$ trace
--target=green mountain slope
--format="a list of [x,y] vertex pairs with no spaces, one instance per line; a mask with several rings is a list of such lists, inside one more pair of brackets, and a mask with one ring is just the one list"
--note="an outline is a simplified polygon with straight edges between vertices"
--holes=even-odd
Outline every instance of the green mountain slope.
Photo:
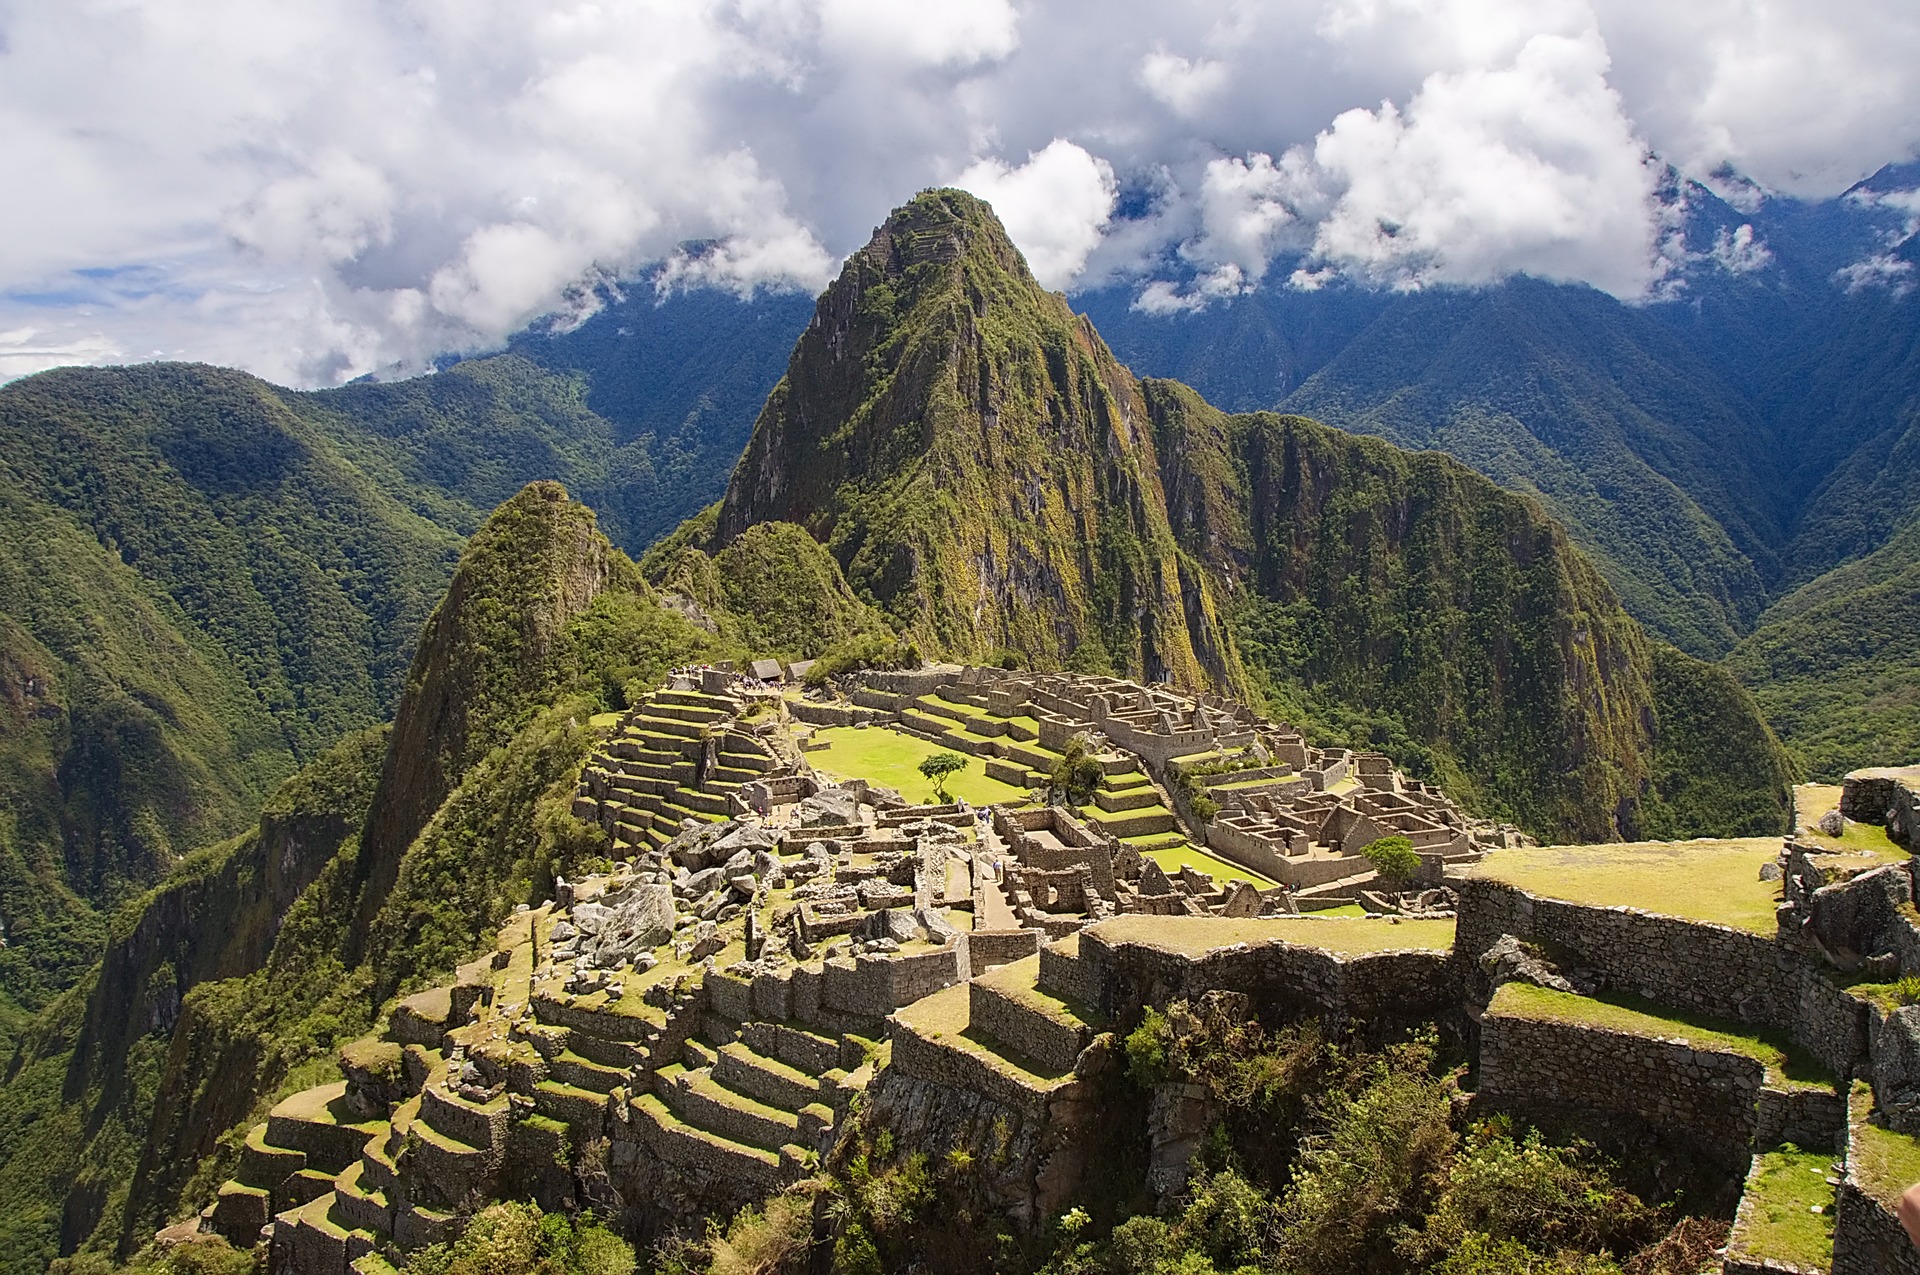
[[1757,472],[1764,447],[1736,395],[1693,355],[1650,320],[1599,294],[1519,280],[1493,291],[1438,294],[1399,305],[1369,327],[1287,399],[1282,406],[1408,446],[1441,448],[1507,487],[1536,495],[1588,551],[1632,612],[1652,629],[1698,655],[1720,656],[1748,629],[1766,603],[1764,581],[1776,575],[1783,532]]
[[[247,1121],[329,1059],[335,1044],[364,1030],[388,1000],[449,973],[518,903],[550,893],[553,876],[605,851],[599,833],[566,814],[601,711],[622,704],[628,685],[653,686],[672,664],[747,656],[749,651],[686,617],[684,600],[663,596],[597,531],[593,512],[544,482],[520,492],[477,530],[423,638],[393,729],[354,733],[276,791],[252,831],[197,853],[163,883],[116,915],[104,960],[38,1016],[12,1055],[0,1105],[0,1272],[38,1271],[56,1253],[137,1248],[185,1196],[195,1207],[230,1168]],[[820,646],[802,614],[775,609],[762,620]],[[377,837],[390,837],[399,849],[383,868]],[[740,617],[722,612],[713,627],[739,629]]]
[[1211,594],[1183,572],[1159,487],[1158,464],[1138,385],[1064,300],[1039,288],[998,223],[977,200],[956,192],[935,192],[896,212],[829,288],[759,419],[719,511],[714,544],[723,547],[758,522],[801,524],[832,551],[851,583],[927,649],[977,659],[1007,647],[1058,663],[1087,643],[1150,678],[1235,683],[1239,674]]
[[[717,516],[710,543],[721,550],[767,519],[801,524],[833,552],[851,583],[928,652],[972,660],[1006,647],[1045,667],[1088,657],[1135,676],[1239,690],[1264,682],[1278,703],[1325,735],[1388,743],[1487,811],[1512,815],[1548,836],[1600,838],[1652,828],[1721,832],[1779,827],[1789,766],[1746,697],[1724,680],[1656,677],[1656,651],[1604,581],[1539,507],[1437,454],[1413,455],[1295,418],[1225,415],[1176,382],[1137,382],[1086,323],[1037,286],[988,208],[964,193],[935,190],[895,213],[829,289],[760,419]],[[1700,752],[1701,785],[1661,787],[1661,740],[1679,757],[1693,717],[1703,712],[1728,717],[1761,746],[1761,764],[1737,774]],[[1667,705],[1660,690],[1685,682],[1691,693]]]

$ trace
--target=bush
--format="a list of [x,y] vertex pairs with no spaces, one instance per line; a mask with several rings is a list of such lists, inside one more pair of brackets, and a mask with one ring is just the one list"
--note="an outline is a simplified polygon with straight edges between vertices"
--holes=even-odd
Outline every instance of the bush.
[[1088,754],[1083,739],[1077,736],[1071,739],[1049,778],[1050,785],[1057,798],[1062,797],[1070,804],[1081,805],[1089,800],[1104,778],[1104,770],[1097,759]]
[[1369,860],[1382,878],[1394,882],[1404,882],[1413,878],[1420,868],[1420,859],[1409,838],[1395,835],[1377,839],[1362,849],[1362,855]]
[[1128,1060],[1128,1077],[1137,1084],[1149,1088],[1166,1080],[1170,1072],[1170,1057],[1173,1033],[1167,1015],[1148,1005],[1140,1025],[1126,1036],[1125,1047]]

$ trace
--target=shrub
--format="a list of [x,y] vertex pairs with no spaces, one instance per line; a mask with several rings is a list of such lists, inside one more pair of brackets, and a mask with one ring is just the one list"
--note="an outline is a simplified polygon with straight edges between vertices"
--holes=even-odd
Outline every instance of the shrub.
[[1145,1011],[1141,1024],[1126,1036],[1125,1047],[1128,1060],[1128,1075],[1135,1083],[1150,1088],[1166,1080],[1170,1071],[1170,1057],[1173,1033],[1167,1015],[1149,1005]]
[[1077,736],[1068,742],[1060,761],[1056,763],[1048,782],[1057,797],[1063,797],[1069,804],[1080,805],[1089,800],[1104,778],[1104,771],[1097,759],[1088,754],[1083,739]]
[[1420,868],[1420,859],[1409,838],[1397,835],[1380,838],[1367,845],[1361,852],[1373,865],[1380,876],[1388,881],[1403,882],[1411,879]]

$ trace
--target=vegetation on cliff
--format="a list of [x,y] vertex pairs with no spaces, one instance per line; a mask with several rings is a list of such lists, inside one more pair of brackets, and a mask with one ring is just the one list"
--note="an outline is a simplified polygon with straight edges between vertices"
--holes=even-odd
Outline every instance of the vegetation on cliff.
[[[964,1150],[942,1155],[894,1144],[888,1132],[863,1124],[816,1178],[739,1215],[701,1244],[670,1244],[654,1256],[661,1271],[794,1275],[806,1271],[1038,1272],[1042,1275],[1201,1275],[1259,1270],[1299,1275],[1622,1275],[1692,1275],[1725,1239],[1727,1224],[1684,1213],[1680,1198],[1657,1199],[1650,1165],[1631,1176],[1592,1144],[1575,1138],[1556,1141],[1504,1121],[1464,1121],[1454,1113],[1455,1073],[1432,1035],[1416,1034],[1370,1042],[1310,1020],[1269,1028],[1175,1005],[1149,1014],[1125,1040],[1125,1066],[1106,1072],[1102,1137],[1083,1192],[1036,1233],[1021,1235],[984,1199],[984,1167]],[[1194,1158],[1187,1184],[1160,1207],[1147,1189],[1148,1109],[1161,1085],[1204,1096],[1216,1117]]]

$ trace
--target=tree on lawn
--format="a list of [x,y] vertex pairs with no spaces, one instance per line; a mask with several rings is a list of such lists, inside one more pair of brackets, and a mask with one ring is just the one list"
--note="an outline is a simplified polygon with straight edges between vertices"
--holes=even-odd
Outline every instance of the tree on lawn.
[[965,769],[969,763],[967,757],[951,752],[940,752],[929,755],[918,764],[918,771],[935,785],[936,792],[943,803],[949,800],[945,787],[945,779]]
[[1390,883],[1402,883],[1411,879],[1419,869],[1420,859],[1409,838],[1396,835],[1377,839],[1366,846],[1360,853],[1370,861],[1381,878]]

